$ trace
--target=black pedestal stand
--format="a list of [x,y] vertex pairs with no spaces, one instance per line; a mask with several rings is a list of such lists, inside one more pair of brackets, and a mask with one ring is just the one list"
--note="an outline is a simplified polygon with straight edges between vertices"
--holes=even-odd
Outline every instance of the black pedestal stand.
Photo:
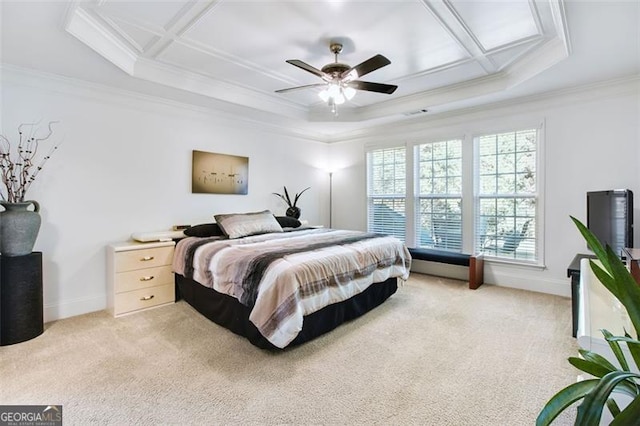
[[43,333],[43,301],[42,278],[42,252],[37,252],[22,256],[0,256],[0,345],[9,345],[29,340]]

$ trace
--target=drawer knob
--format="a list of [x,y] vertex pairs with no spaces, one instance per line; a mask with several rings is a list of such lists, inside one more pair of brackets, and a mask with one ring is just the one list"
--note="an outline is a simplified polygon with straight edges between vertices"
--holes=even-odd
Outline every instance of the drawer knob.
[[149,281],[155,278],[153,277],[155,276],[144,276],[146,277],[142,277],[141,276],[140,281]]
[[154,295],[150,295],[148,296],[144,296],[139,300],[144,301],[150,300],[154,298]]
[[149,261],[154,259],[154,256],[146,256],[140,259],[142,261]]

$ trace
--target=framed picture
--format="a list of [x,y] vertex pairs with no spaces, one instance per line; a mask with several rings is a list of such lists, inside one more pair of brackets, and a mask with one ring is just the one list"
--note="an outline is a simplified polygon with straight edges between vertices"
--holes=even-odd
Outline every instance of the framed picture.
[[230,155],[193,150],[192,153],[192,193],[235,194],[246,195],[248,192],[248,157]]

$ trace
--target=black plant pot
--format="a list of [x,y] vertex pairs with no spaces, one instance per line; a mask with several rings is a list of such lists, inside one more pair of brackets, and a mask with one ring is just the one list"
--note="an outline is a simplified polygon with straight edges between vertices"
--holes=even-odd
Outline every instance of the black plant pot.
[[289,207],[286,211],[286,216],[296,218],[294,219],[299,219],[301,212],[300,208],[296,207]]

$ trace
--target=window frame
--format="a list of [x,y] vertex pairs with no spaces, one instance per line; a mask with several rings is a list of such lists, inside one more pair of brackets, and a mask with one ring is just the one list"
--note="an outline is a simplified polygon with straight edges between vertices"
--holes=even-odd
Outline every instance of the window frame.
[[364,147],[365,170],[366,216],[367,229],[369,229],[369,202],[370,204],[368,157],[370,152],[382,149],[404,148],[406,158],[405,177],[406,181],[405,198],[405,242],[408,247],[417,247],[416,216],[416,205],[419,199],[418,186],[415,181],[415,147],[426,143],[462,139],[462,155],[463,159],[462,172],[462,253],[475,253],[478,225],[476,221],[478,206],[477,194],[479,182],[476,173],[478,155],[476,139],[484,135],[514,132],[536,128],[538,137],[536,155],[537,179],[536,227],[535,236],[537,244],[537,259],[533,261],[486,256],[485,262],[545,270],[545,243],[544,239],[545,219],[545,199],[544,195],[546,174],[545,169],[545,120],[541,116],[536,119],[508,119],[503,126],[497,127],[479,122],[446,128],[424,135],[407,137],[402,140],[391,140],[366,143]]
[[521,123],[498,129],[479,132],[474,133],[471,139],[473,147],[473,223],[474,233],[472,242],[474,252],[477,248],[476,242],[479,237],[480,224],[478,222],[480,210],[480,198],[488,198],[509,199],[531,197],[530,193],[526,193],[519,197],[517,193],[508,195],[500,194],[493,197],[480,196],[480,170],[479,139],[484,136],[508,133],[515,133],[531,129],[536,131],[536,191],[534,197],[536,201],[534,217],[535,217],[535,228],[534,232],[536,243],[536,258],[531,260],[497,256],[492,255],[485,252],[485,260],[491,262],[545,268],[544,217],[544,191],[545,185],[544,154],[545,124],[543,120],[533,125],[528,125]]
[[[372,227],[371,217],[372,215],[371,206],[375,204],[375,200],[390,200],[394,202],[397,200],[404,200],[404,239],[396,233],[389,234],[395,236],[402,240],[408,245],[410,245],[408,237],[407,222],[407,213],[408,209],[407,202],[409,198],[407,190],[408,186],[408,177],[407,168],[409,164],[407,156],[409,151],[405,144],[396,144],[398,145],[373,147],[365,151],[366,197],[367,210],[366,214],[367,218],[367,232],[376,232]],[[372,156],[374,152],[388,150],[397,150],[403,148],[405,157],[404,170],[405,168],[404,179],[404,184],[403,193],[383,194],[372,194],[372,181],[369,180],[373,175],[373,162]],[[399,163],[394,163],[394,165]]]
[[[412,171],[414,181],[413,196],[414,205],[412,221],[414,225],[414,231],[413,246],[418,247],[433,248],[451,251],[460,253],[465,250],[465,208],[464,197],[465,175],[466,175],[464,158],[465,154],[464,146],[465,144],[465,137],[452,137],[433,140],[417,142],[410,145],[414,155]],[[453,194],[447,192],[443,193],[426,194],[422,194],[420,190],[421,165],[420,152],[421,147],[425,145],[444,143],[459,142],[459,166],[460,192]],[[426,200],[460,200],[460,232],[459,249],[452,249],[426,245],[421,245],[419,239],[420,239],[419,224],[421,203],[423,199]],[[449,156],[445,156],[444,160],[449,160]],[[450,177],[447,173],[444,177],[447,179]],[[431,163],[436,162],[432,158]]]

